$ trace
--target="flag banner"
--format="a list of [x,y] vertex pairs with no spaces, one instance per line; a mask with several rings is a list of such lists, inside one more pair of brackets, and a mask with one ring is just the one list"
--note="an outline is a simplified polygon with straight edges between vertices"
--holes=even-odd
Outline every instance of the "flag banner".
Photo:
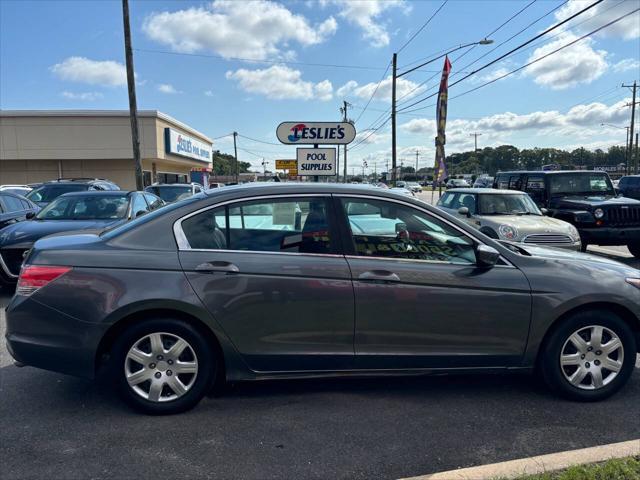
[[445,161],[445,148],[446,138],[445,134],[447,110],[448,88],[448,79],[451,68],[451,63],[446,55],[442,73],[437,103],[436,105],[437,109],[436,113],[437,125],[437,136],[435,140],[436,153],[435,153],[434,176],[434,187],[441,181],[448,177]]

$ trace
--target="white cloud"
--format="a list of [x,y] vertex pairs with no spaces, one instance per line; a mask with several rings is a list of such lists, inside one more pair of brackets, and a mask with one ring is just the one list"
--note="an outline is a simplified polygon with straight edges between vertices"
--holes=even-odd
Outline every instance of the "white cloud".
[[213,91],[211,90],[206,90],[204,93],[205,96],[209,97],[213,97],[214,95]]
[[103,94],[99,92],[76,92],[64,91],[60,94],[65,98],[71,100],[90,101],[94,101],[103,98]]
[[157,86],[157,90],[162,93],[167,94],[178,94],[183,93],[183,92],[176,89],[173,85],[169,84],[160,84]]
[[[360,86],[355,81],[351,80],[342,86],[337,90],[338,96],[347,96],[351,95],[360,98],[368,100],[374,94],[373,100],[382,101],[391,103],[392,85],[392,78],[389,76],[381,82],[379,88],[377,82],[373,82]],[[415,96],[424,91],[425,86],[418,87],[417,83],[402,78],[398,78],[396,84],[396,94],[398,100],[406,100]]]
[[323,42],[337,30],[337,21],[332,16],[317,25],[311,25],[304,16],[293,13],[284,6],[274,2],[258,0],[246,1],[237,1],[217,0],[204,7],[193,7],[172,12],[167,11],[151,13],[143,22],[143,30],[149,38],[170,47],[175,51],[190,53],[205,50],[214,52],[225,57],[240,57],[261,60],[276,56],[290,58],[292,54],[291,50],[282,52],[280,48],[288,48],[288,42],[294,41],[303,46],[315,45]]
[[[583,34],[591,31],[614,20],[638,7],[638,0],[625,1],[615,0],[606,0],[597,5],[584,13],[580,18],[582,23],[577,27],[577,31]],[[620,37],[626,40],[632,40],[640,37],[640,12],[635,13],[601,31],[596,35]],[[558,21],[563,20],[594,3],[590,0],[570,0],[567,4],[556,12],[555,16]]]
[[[597,102],[575,106],[566,113],[561,113],[555,110],[534,112],[526,114],[518,114],[507,112],[493,115],[476,120],[453,119],[447,123],[447,142],[457,137],[468,135],[469,132],[478,131],[485,135],[511,133],[529,130],[535,130],[539,135],[558,134],[576,135],[582,132],[588,137],[594,133],[586,128],[594,126],[596,133],[604,130],[599,123],[613,123],[626,121],[628,113],[623,107],[630,99],[626,99],[609,105]],[[436,121],[431,119],[417,118],[400,125],[403,131],[413,134],[424,134],[431,137],[436,135]]]
[[628,58],[621,60],[613,65],[612,67],[615,72],[624,72],[632,70],[636,70],[636,72],[640,72],[640,60],[631,58]]
[[510,70],[506,68],[502,67],[501,67],[486,74],[480,77],[478,80],[482,82],[487,82],[495,80],[507,74]]
[[349,23],[354,25],[362,30],[362,37],[366,40],[374,47],[382,47],[387,46],[390,42],[390,37],[386,27],[386,22],[380,19],[385,16],[387,11],[393,8],[400,8],[405,12],[410,11],[410,6],[403,0],[388,0],[384,1],[370,0],[361,0],[357,1],[347,0],[333,0],[333,3],[340,7],[340,11],[339,16],[346,19]]
[[280,100],[285,99],[299,99],[303,100],[318,99],[324,101],[332,99],[333,87],[330,81],[326,80],[316,83],[303,80],[301,72],[282,65],[275,65],[268,68],[255,70],[241,69],[234,72],[228,71],[225,78],[237,81],[240,88],[247,92],[264,95],[268,98]]
[[[589,84],[606,72],[608,65],[605,59],[607,52],[602,50],[595,51],[592,47],[593,39],[587,38],[563,50],[559,54],[550,56],[532,65],[523,71],[527,75],[533,77],[535,83],[546,86],[556,90],[565,89],[582,83]],[[527,60],[530,61],[539,58],[578,38],[574,34],[565,32],[558,36],[555,40],[536,49]]]
[[126,70],[124,65],[118,62],[109,60],[103,61],[92,60],[84,57],[73,56],[68,58],[61,62],[50,67],[50,69],[59,79],[70,81],[94,85],[109,86],[109,87],[126,85]]

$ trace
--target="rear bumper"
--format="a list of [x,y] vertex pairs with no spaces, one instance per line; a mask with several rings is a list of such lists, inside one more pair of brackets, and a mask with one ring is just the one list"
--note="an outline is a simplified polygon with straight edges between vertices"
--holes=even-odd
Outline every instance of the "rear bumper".
[[7,326],[6,337],[8,351],[15,360],[23,364],[66,374],[88,378],[94,378],[97,346],[104,332],[104,326],[81,321],[44,305],[29,297],[14,296],[6,310]]
[[615,228],[607,227],[600,228],[585,228],[579,229],[583,243],[607,246],[622,245],[626,245],[630,243],[640,242],[640,227]]

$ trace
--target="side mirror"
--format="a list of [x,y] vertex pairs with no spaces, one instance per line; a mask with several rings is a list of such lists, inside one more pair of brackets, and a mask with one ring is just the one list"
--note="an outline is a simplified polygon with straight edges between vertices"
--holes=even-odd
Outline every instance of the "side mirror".
[[476,265],[480,268],[491,268],[495,266],[501,254],[494,248],[486,245],[480,244],[476,249]]
[[29,220],[33,219],[36,215],[36,213],[32,211],[28,212],[27,212],[25,216],[27,220]]
[[470,211],[469,211],[468,207],[461,207],[458,209],[458,213],[461,215],[468,216],[466,217],[471,217]]
[[548,216],[549,210],[546,208],[542,208],[540,209],[542,214],[546,216],[547,214]]
[[407,226],[405,223],[396,223],[395,225],[395,229],[396,235],[398,239],[405,240],[409,238],[409,234]]

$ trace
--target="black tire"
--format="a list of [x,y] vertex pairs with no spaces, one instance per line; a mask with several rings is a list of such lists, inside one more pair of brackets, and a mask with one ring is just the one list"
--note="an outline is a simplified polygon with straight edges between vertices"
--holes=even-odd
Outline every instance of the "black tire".
[[627,247],[630,253],[636,258],[640,258],[640,243],[631,243],[627,245]]
[[[189,410],[198,404],[211,388],[215,381],[217,366],[216,357],[212,348],[205,337],[195,328],[187,322],[170,318],[153,318],[136,323],[125,330],[116,341],[113,348],[108,372],[116,383],[119,392],[125,401],[135,409],[143,413],[153,415],[164,415],[180,413]],[[125,362],[129,351],[142,337],[159,332],[163,332],[163,342],[170,341],[173,335],[186,341],[191,351],[187,350],[187,354],[195,357],[197,365],[197,373],[192,377],[186,373],[188,379],[194,379],[187,391],[176,399],[165,401],[152,401],[139,395],[128,383],[125,371]],[[165,362],[162,368],[167,368],[160,375],[174,375],[177,379],[178,375],[170,371],[170,367]],[[161,396],[166,390],[162,386]],[[161,368],[158,360],[157,369]]]
[[[606,310],[595,310],[577,313],[563,321],[556,326],[543,345],[540,352],[538,367],[545,382],[553,391],[569,399],[588,402],[602,400],[612,395],[625,385],[633,371],[636,360],[637,350],[635,338],[631,329],[620,317]],[[565,371],[560,364],[560,357],[570,336],[577,331],[588,326],[600,326],[604,327],[617,335],[622,345],[624,354],[621,367],[617,375],[610,382],[599,388],[591,390],[580,388],[572,384],[565,376]],[[588,365],[586,358],[584,365]],[[588,382],[589,377],[585,377]]]

